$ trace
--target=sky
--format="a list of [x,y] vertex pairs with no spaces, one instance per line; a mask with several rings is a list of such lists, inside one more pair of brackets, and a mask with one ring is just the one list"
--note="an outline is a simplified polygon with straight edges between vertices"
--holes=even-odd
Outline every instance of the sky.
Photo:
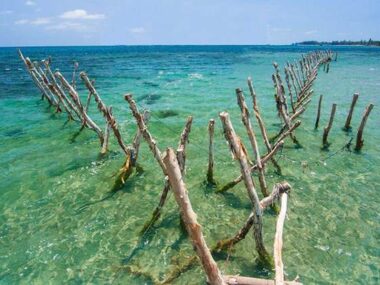
[[224,44],[289,44],[305,40],[317,40],[321,41],[342,40],[380,39],[380,0],[318,0],[171,0],[101,0],[66,0],[62,1],[48,0],[0,0],[0,46],[118,45]]

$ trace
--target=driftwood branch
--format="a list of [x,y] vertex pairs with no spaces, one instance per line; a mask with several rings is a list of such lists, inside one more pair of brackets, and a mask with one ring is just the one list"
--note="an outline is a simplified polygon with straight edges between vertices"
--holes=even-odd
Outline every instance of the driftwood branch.
[[[135,136],[133,140],[132,146],[134,155],[132,163],[133,166],[137,166],[136,165],[138,159],[141,140],[142,135],[140,129],[138,128],[136,132]],[[150,114],[149,111],[145,110],[144,109],[143,115],[143,119],[145,124],[147,125],[147,122],[148,124],[150,118]]]
[[270,262],[270,257],[268,253],[265,248],[263,239],[262,216],[262,212],[260,207],[260,203],[253,181],[251,176],[251,172],[246,154],[243,150],[242,143],[240,139],[237,136],[232,126],[228,113],[222,112],[220,116],[223,126],[225,138],[229,143],[231,149],[235,156],[239,162],[241,171],[244,181],[248,195],[251,201],[253,213],[254,213],[254,237],[256,245],[256,249],[259,255],[261,260],[265,262]]
[[242,117],[242,121],[246,129],[255,157],[258,168],[259,175],[259,179],[261,191],[264,196],[268,196],[267,186],[265,178],[265,175],[263,167],[261,160],[260,154],[256,137],[249,116],[250,116],[249,111],[244,98],[243,91],[240,89],[236,89],[236,92],[238,104],[241,110]]
[[117,140],[119,145],[122,149],[126,156],[130,156],[131,154],[131,149],[127,147],[122,138],[119,129],[118,129],[116,120],[112,114],[106,106],[101,99],[100,95],[98,93],[93,84],[88,77],[86,73],[82,72],[81,71],[80,76],[80,77],[84,82],[87,88],[94,98],[96,103],[99,110],[102,114],[107,122],[111,125],[114,134]]
[[224,281],[216,263],[213,258],[204,238],[202,233],[201,226],[198,224],[195,212],[193,211],[186,187],[183,181],[181,172],[174,150],[168,149],[163,160],[168,174],[170,184],[174,194],[177,203],[180,209],[181,215],[190,238],[196,252],[202,264],[204,270],[207,276],[208,283],[214,285],[221,285],[226,284]]
[[358,92],[353,95],[352,101],[348,115],[344,126],[344,130],[348,131],[351,127],[350,125],[354,109],[355,106],[359,96]]
[[328,124],[324,129],[323,137],[323,141],[322,142],[324,147],[328,147],[329,144],[328,143],[327,138],[328,140],[328,135],[332,127],[333,122],[336,110],[336,104],[333,104],[332,107],[330,115],[330,118]]
[[[225,282],[229,285],[275,285],[275,281],[272,280],[255,278],[242,276],[236,275],[223,275],[223,278]],[[301,285],[303,284],[296,281],[286,281],[282,284],[287,285]]]
[[368,105],[365,110],[362,118],[361,123],[358,130],[357,135],[355,150],[358,151],[360,151],[364,144],[364,142],[363,138],[362,138],[365,125],[367,121],[369,115],[374,106],[372,103]]
[[216,185],[216,183],[214,179],[214,154],[214,142],[213,144],[214,138],[214,132],[215,120],[210,118],[208,126],[209,140],[209,149],[208,162],[207,181],[210,185]]
[[[251,213],[242,228],[231,238],[219,241],[214,249],[218,251],[231,248],[240,241],[244,239],[253,225],[254,221],[254,215],[251,211]],[[260,202],[260,207],[263,212],[267,207],[274,205],[277,200],[278,200],[282,193],[284,193],[290,189],[290,185],[286,182],[282,183],[278,183],[273,186],[273,190],[269,196],[264,198]]]
[[[262,163],[264,164],[274,156],[277,152],[283,145],[284,143],[281,139],[279,142],[275,144],[271,152],[266,154],[263,158],[262,156]],[[223,187],[216,192],[221,193],[222,193],[232,188],[243,180],[243,176],[241,175],[240,175],[232,181],[228,183]],[[258,168],[257,164],[256,164],[250,168],[251,172],[253,172],[257,170]]]
[[[276,285],[280,285],[284,284],[284,271],[282,257],[282,250],[283,238],[282,240],[283,233],[283,229],[286,215],[287,207],[287,200],[288,196],[287,191],[286,191],[281,194],[281,208],[280,213],[277,220],[275,237],[274,244],[274,251],[275,273],[275,283]],[[289,190],[290,189],[290,185],[288,185]]]
[[106,154],[108,150],[109,140],[111,126],[107,121],[106,124],[104,134],[104,139],[101,151],[101,154]]
[[[253,103],[253,107],[254,113],[260,129],[264,142],[268,152],[272,151],[272,146],[269,141],[267,133],[264,122],[260,114],[259,108],[258,106],[256,93],[254,88],[252,79],[249,77],[247,81]],[[272,156],[271,161],[275,167],[278,173],[281,174],[281,167],[277,162]]]
[[317,115],[315,125],[315,129],[318,129],[320,117],[321,111],[321,107],[322,103],[323,95],[320,95],[318,103]]
[[85,111],[83,106],[81,103],[79,96],[77,92],[69,83],[63,76],[60,72],[56,72],[55,75],[61,82],[63,86],[67,89],[69,94],[79,111],[83,120],[83,125],[87,125],[88,127],[96,132],[99,138],[101,145],[103,144],[104,137],[103,133],[99,127],[89,116]]
[[135,102],[132,98],[132,94],[127,94],[126,96],[125,94],[125,99],[129,104],[131,111],[137,122],[139,129],[142,134],[143,137],[148,144],[150,149],[152,152],[156,160],[160,166],[165,176],[166,176],[166,171],[165,166],[163,162],[161,152],[158,147],[156,142],[148,130],[144,122],[143,117],[139,112]]
[[[193,120],[192,116],[189,116],[186,123],[183,131],[181,134],[177,149],[177,158],[180,168],[182,175],[184,175],[185,171],[185,166],[186,146],[189,141],[188,137],[191,130],[192,120]],[[146,232],[150,229],[161,216],[161,211],[165,204],[168,196],[168,193],[170,189],[170,186],[167,175],[165,179],[164,187],[161,194],[159,203],[156,207],[152,214],[151,219],[145,223],[140,233],[144,234]]]

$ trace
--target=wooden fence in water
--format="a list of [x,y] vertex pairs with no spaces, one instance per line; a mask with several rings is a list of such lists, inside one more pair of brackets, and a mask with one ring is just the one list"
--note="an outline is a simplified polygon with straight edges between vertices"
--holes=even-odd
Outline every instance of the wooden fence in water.
[[[241,112],[241,119],[248,136],[254,159],[249,158],[249,151],[235,131],[227,112],[221,112],[219,116],[223,126],[223,132],[234,158],[238,163],[241,174],[235,179],[222,187],[217,187],[216,193],[228,191],[243,180],[252,209],[251,213],[236,234],[229,238],[220,241],[211,247],[207,245],[188,196],[185,177],[186,161],[186,149],[189,139],[193,118],[188,117],[176,149],[170,148],[162,151],[148,128],[149,112],[139,110],[131,94],[123,96],[129,105],[138,127],[131,145],[126,144],[110,107],[103,102],[92,81],[85,72],[78,74],[88,90],[87,98],[84,102],[76,90],[76,73],[79,65],[74,66],[73,78],[70,83],[60,72],[52,72],[50,58],[41,61],[33,62],[19,50],[19,55],[32,79],[43,97],[58,112],[67,114],[69,120],[79,122],[80,132],[86,129],[94,131],[99,139],[102,155],[108,151],[109,138],[112,132],[126,158],[119,172],[112,191],[117,191],[136,170],[140,143],[144,139],[162,171],[164,186],[157,206],[141,231],[141,235],[145,234],[159,218],[168,196],[169,191],[173,191],[185,227],[196,254],[181,267],[167,274],[165,280],[154,280],[155,283],[165,284],[173,281],[182,273],[200,260],[207,278],[207,282],[213,284],[301,284],[297,281],[285,281],[282,257],[283,230],[287,207],[288,193],[292,187],[286,181],[274,184],[270,192],[265,175],[265,170],[268,163],[272,163],[278,173],[281,173],[281,168],[276,159],[276,153],[282,148],[285,138],[289,137],[293,143],[299,144],[296,135],[296,130],[302,122],[298,118],[305,110],[311,100],[313,92],[312,85],[317,77],[319,68],[323,65],[323,71],[328,73],[334,54],[330,51],[314,51],[302,56],[300,60],[293,63],[288,62],[284,68],[284,78],[281,74],[278,64],[274,63],[274,72],[272,76],[274,87],[274,100],[277,112],[282,124],[281,129],[273,138],[269,138],[260,110],[252,79],[248,77],[247,84],[253,107],[252,116],[242,89],[236,89],[237,102]],[[230,249],[245,238],[252,228],[256,251],[260,261],[268,267],[275,269],[275,280],[260,279],[252,277],[234,276],[222,274],[211,253]],[[273,258],[269,253],[263,237],[263,212],[270,207],[278,214],[273,249]],[[207,178],[208,185],[215,185],[214,168],[214,119],[210,119],[208,127],[209,135]],[[356,151],[363,147],[363,129],[374,104],[370,104],[365,111],[357,134]],[[89,115],[89,105],[94,100],[99,111],[103,115],[105,126],[103,130]],[[324,128],[322,146],[326,149],[329,145],[327,140],[333,121],[336,108],[334,103],[328,125]],[[355,94],[343,129],[349,130],[352,114],[359,95]],[[259,143],[256,137],[257,127],[260,131],[266,151],[263,156],[259,151]],[[322,102],[322,94],[319,100],[315,129],[318,129]],[[252,177],[253,173],[257,173],[259,183],[257,187]],[[262,197],[260,201],[257,189],[259,187]],[[253,124],[251,117],[256,119],[257,126]],[[279,200],[280,210],[275,204]]]

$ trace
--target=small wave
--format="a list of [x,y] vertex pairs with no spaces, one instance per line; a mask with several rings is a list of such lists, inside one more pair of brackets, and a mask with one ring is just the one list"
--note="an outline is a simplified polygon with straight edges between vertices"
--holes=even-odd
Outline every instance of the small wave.
[[323,245],[316,245],[318,246],[313,246],[316,248],[326,252],[327,251],[331,248],[330,247],[326,245],[325,246]]
[[8,68],[5,68],[5,71],[10,71],[12,69]]
[[188,73],[188,78],[191,79],[203,79],[203,75],[199,73],[190,73],[189,75]]

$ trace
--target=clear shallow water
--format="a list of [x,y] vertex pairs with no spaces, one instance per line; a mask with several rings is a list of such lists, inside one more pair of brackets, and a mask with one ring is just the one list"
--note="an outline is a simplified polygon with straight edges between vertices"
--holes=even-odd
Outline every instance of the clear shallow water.
[[[191,245],[179,227],[179,212],[172,196],[165,207],[161,218],[149,235],[140,243],[138,233],[157,203],[163,186],[162,174],[146,145],[142,145],[140,162],[145,171],[141,176],[132,176],[123,189],[108,199],[78,211],[86,203],[101,200],[112,187],[115,174],[123,162],[123,157],[115,140],[111,138],[111,152],[107,158],[99,158],[99,144],[94,132],[86,130],[73,142],[72,137],[79,127],[76,123],[65,123],[65,115],[55,114],[41,98],[13,48],[0,48],[0,284],[88,283],[151,284],[149,277],[161,279],[178,264],[193,254]],[[295,148],[289,140],[278,160],[283,168],[283,176],[277,176],[270,165],[267,175],[268,185],[287,179],[293,186],[288,209],[289,218],[286,222],[283,254],[287,277],[291,281],[298,274],[304,284],[378,284],[380,279],[379,218],[380,160],[379,156],[380,50],[375,48],[339,47],[338,61],[331,64],[329,74],[320,72],[314,86],[315,94],[307,110],[302,116],[302,124],[296,134],[304,148]],[[216,180],[222,185],[239,174],[238,164],[232,161],[222,134],[218,114],[222,110],[229,110],[236,130],[246,140],[234,92],[235,87],[241,87],[246,91],[246,76],[253,76],[262,113],[270,133],[275,133],[280,126],[276,116],[271,77],[273,60],[282,64],[287,60],[299,59],[299,55],[315,47],[225,46],[198,47],[190,46],[174,47],[75,47],[23,48],[24,54],[35,60],[53,56],[53,65],[69,77],[74,59],[80,62],[80,68],[96,79],[96,86],[106,104],[112,105],[124,138],[130,142],[137,128],[122,95],[132,91],[139,105],[150,109],[153,114],[149,128],[163,151],[167,146],[175,147],[187,116],[193,114],[194,120],[188,152],[186,181],[192,203],[210,246],[220,239],[230,237],[239,229],[249,214],[250,207],[243,184],[224,195],[217,195],[203,184],[207,168],[207,123],[209,118],[216,118]],[[253,240],[251,234],[229,254],[215,257],[224,273],[273,278],[273,273],[256,266]],[[353,135],[341,131],[354,92],[360,92],[352,123],[355,133],[365,106],[370,102],[375,104],[365,130],[365,145],[361,154],[340,150]],[[339,104],[329,140],[332,144],[328,152],[321,150],[322,128],[326,126],[332,102]],[[195,267],[176,280],[173,284],[203,284],[205,278],[200,267]],[[272,250],[276,216],[266,211],[264,219],[265,240],[268,250]],[[323,109],[319,131],[313,131],[319,93],[324,94]],[[103,127],[103,120],[95,109],[91,109],[92,116]],[[164,110],[175,110],[175,116],[163,118]],[[81,96],[88,96],[80,83]],[[131,274],[131,268],[140,274]]]

